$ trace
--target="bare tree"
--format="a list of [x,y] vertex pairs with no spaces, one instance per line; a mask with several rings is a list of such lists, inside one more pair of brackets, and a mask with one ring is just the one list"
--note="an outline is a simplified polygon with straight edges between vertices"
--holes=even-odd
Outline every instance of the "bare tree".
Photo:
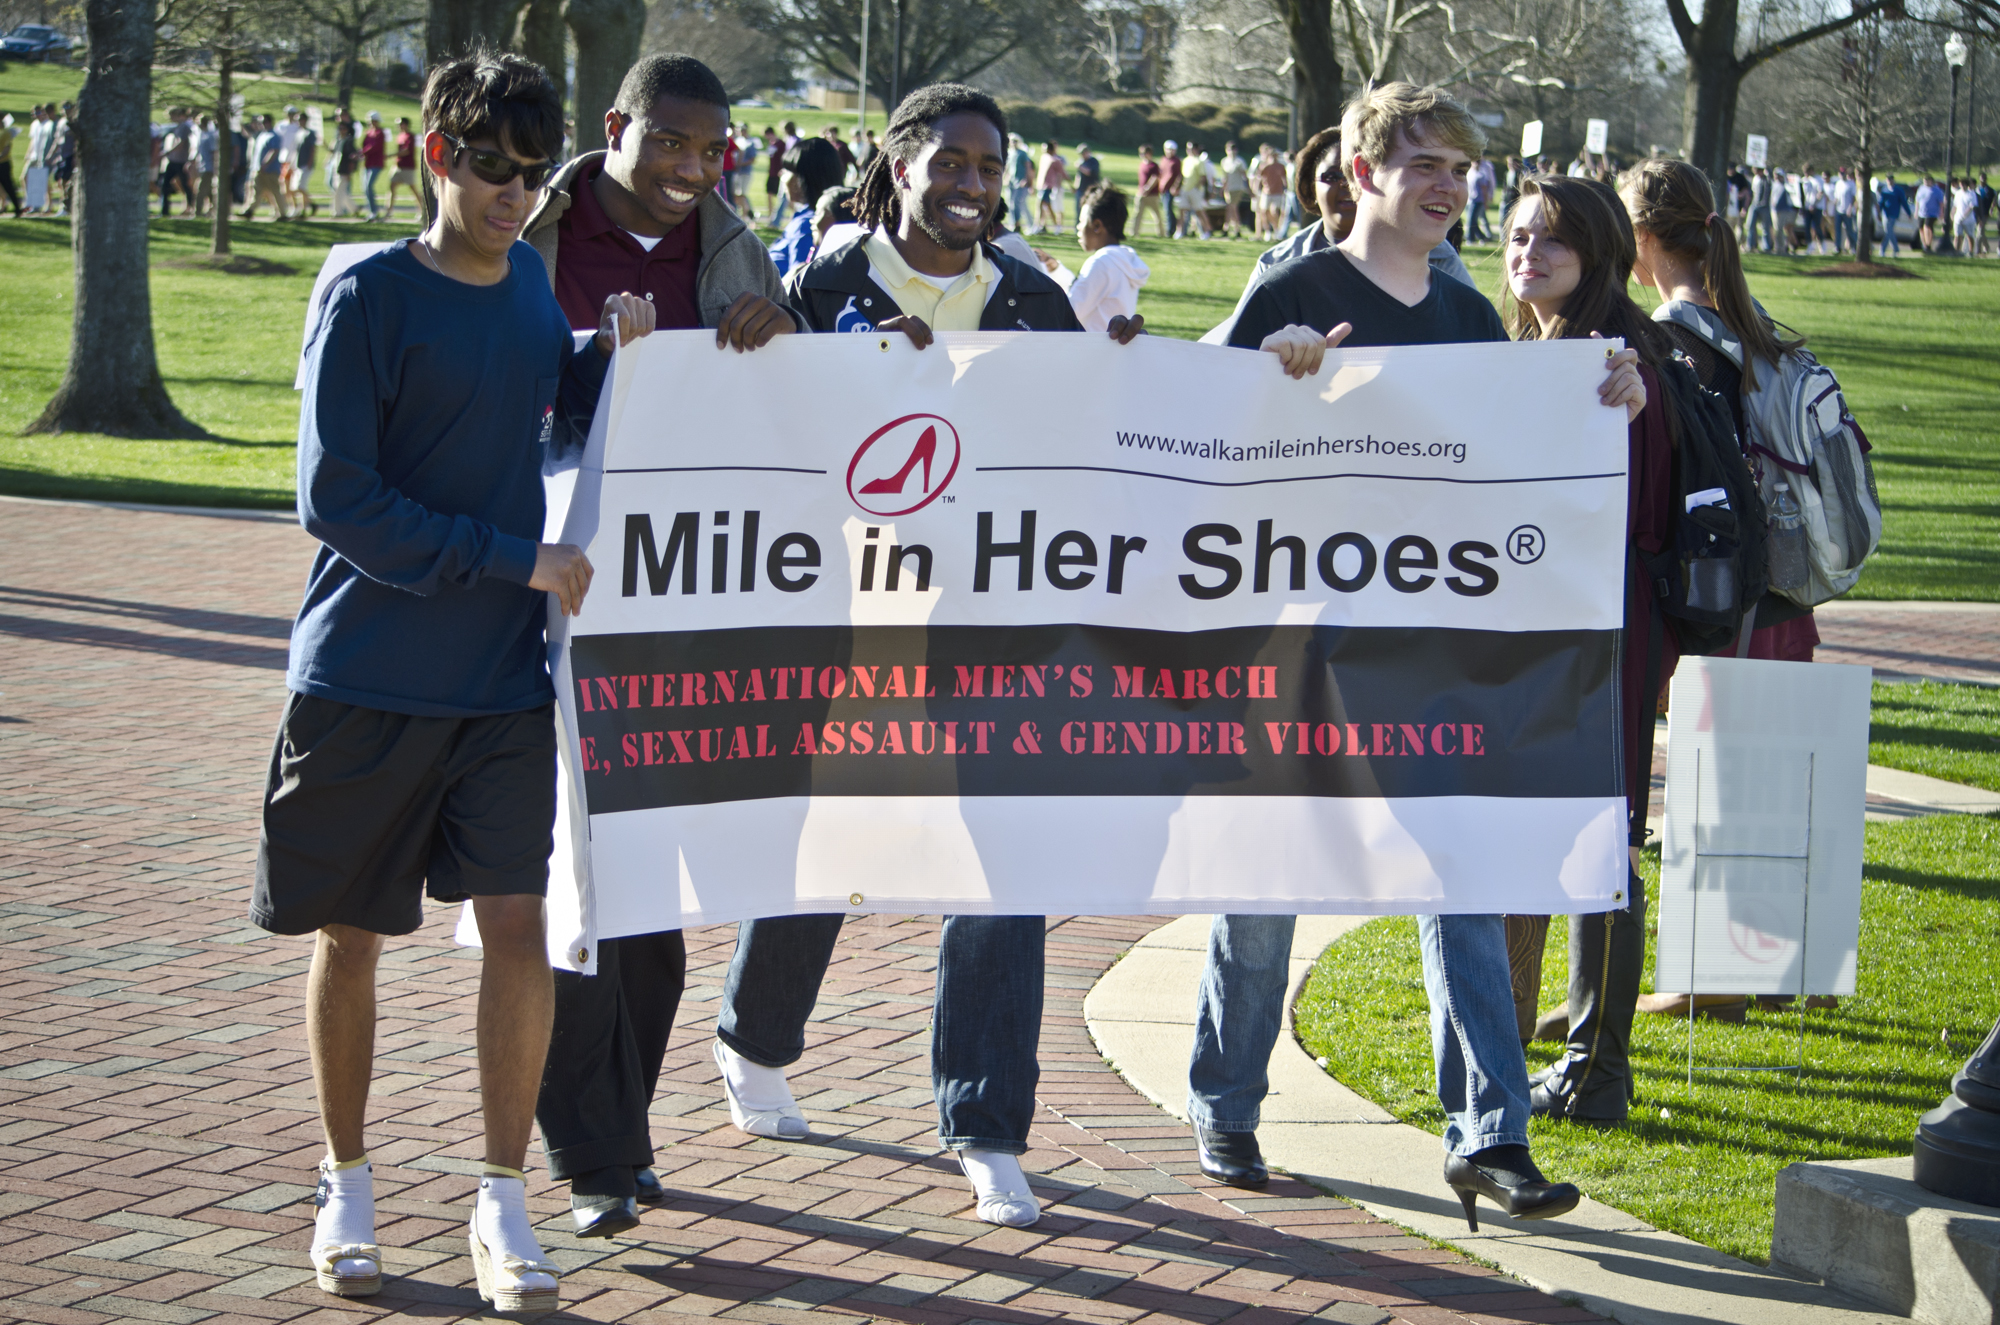
[[1173,56],[1169,89],[1173,94],[1197,92],[1250,104],[1292,105],[1295,62],[1283,14],[1270,0],[1199,0],[1187,9]]
[[649,10],[641,46],[645,53],[676,52],[694,56],[710,67],[733,96],[740,98],[747,92],[791,82],[792,73],[782,46],[744,21],[738,13],[720,6],[677,0],[655,0]]
[[576,131],[576,151],[595,150],[603,145],[604,121],[626,72],[638,58],[646,20],[644,0],[567,0],[564,17],[576,44],[576,77],[572,91]]
[[335,96],[340,110],[351,110],[352,97],[362,49],[366,44],[387,35],[413,27],[425,17],[417,0],[294,0],[302,14],[327,30],[338,44],[342,63]]
[[148,261],[150,138],[149,124],[156,15],[154,0],[86,0],[85,13],[89,42],[87,74],[77,99],[77,172],[74,232],[75,292],[70,353],[63,380],[27,433],[94,432],[130,437],[168,438],[205,435],[172,402],[158,369],[151,318]]
[[[211,236],[211,258],[224,259],[232,253],[230,181],[233,173],[235,144],[232,136],[238,74],[256,71],[260,59],[270,55],[287,34],[295,31],[302,14],[291,0],[167,0],[158,15],[159,54],[176,56],[182,64],[193,65],[204,59],[216,75],[210,112],[217,127],[216,189]],[[204,83],[189,77],[192,87],[205,87]]]
[[[1064,28],[1077,8],[1065,0],[902,0],[901,64],[893,71],[884,68],[893,61],[893,5],[886,1],[870,5],[870,82],[873,87],[909,90],[939,80],[969,80],[1019,48],[1032,47],[1050,30]],[[798,56],[800,62],[843,78],[858,79],[863,0],[769,0],[753,23]]]
[[516,18],[525,0],[428,0],[424,20],[427,65],[433,65],[464,54],[479,44],[499,49],[509,45],[516,28]]
[[1683,154],[1719,184],[1726,172],[1741,84],[1750,71],[1785,52],[1840,31],[1874,15],[1901,8],[1904,0],[1851,0],[1851,10],[1769,40],[1756,40],[1739,54],[1739,0],[1703,0],[1700,21],[1691,17],[1685,0],[1666,0],[1667,12],[1687,58],[1683,127]]
[[511,48],[543,68],[554,86],[559,99],[568,100],[566,39],[561,0],[530,0],[521,10]]

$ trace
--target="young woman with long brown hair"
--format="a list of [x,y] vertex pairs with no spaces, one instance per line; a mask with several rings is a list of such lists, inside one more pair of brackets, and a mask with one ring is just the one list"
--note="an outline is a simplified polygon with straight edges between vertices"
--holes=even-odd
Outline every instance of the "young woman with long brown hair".
[[[1657,555],[1672,533],[1673,422],[1660,376],[1672,351],[1663,332],[1626,293],[1636,254],[1632,227],[1616,192],[1597,180],[1542,175],[1525,179],[1502,233],[1509,296],[1503,308],[1517,339],[1620,338],[1639,355],[1646,405],[1628,418],[1628,544]],[[1644,957],[1645,888],[1634,867],[1629,878],[1625,909],[1574,918],[1569,928],[1569,1036],[1565,1055],[1530,1079],[1532,1112],[1607,1125],[1625,1121],[1630,1090],[1629,1042]],[[1632,842],[1643,842],[1650,774],[1656,693],[1646,693],[1653,585],[1634,563],[1628,571],[1622,686],[1622,716]],[[1660,643],[1659,687],[1671,676],[1678,656],[1670,631]]]

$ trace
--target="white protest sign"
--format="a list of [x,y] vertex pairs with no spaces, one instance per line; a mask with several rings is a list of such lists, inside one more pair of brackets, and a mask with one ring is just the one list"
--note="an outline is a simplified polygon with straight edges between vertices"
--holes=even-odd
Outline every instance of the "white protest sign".
[[[1626,438],[1622,415],[1597,403],[1604,347],[1581,341],[1332,351],[1318,376],[1293,383],[1269,355],[1148,337],[1126,348],[1099,337],[1009,333],[948,334],[920,353],[902,335],[785,336],[751,355],[717,352],[709,332],[662,332],[620,351],[580,467],[552,478],[549,538],[585,546],[598,575],[579,616],[550,619],[566,789],[551,891],[570,890],[564,965],[588,966],[595,938],[793,912],[1099,913],[1593,911],[1622,898],[1626,810],[1618,754],[1617,642],[1623,609]],[[1469,421],[1462,398],[1527,390],[1538,409]],[[1022,412],[1023,382],[1063,408]]]
[[1766,136],[1752,134],[1746,136],[1746,148],[1745,157],[1747,164],[1753,167],[1767,167],[1769,141]]
[[1658,920],[1656,991],[1741,994],[1852,994],[1857,962],[1871,671],[1868,667],[1695,657],[1681,659],[1671,686],[1666,800]]
[[1520,155],[1524,158],[1533,158],[1541,153],[1543,142],[1543,121],[1535,120],[1523,125],[1521,138]]
[[1601,119],[1589,119],[1586,123],[1586,149],[1593,154],[1602,154],[1607,150],[1608,134],[1608,122]]

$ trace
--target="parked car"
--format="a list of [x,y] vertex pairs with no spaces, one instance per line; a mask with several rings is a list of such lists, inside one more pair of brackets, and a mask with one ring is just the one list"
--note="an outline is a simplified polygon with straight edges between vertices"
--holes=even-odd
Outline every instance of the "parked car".
[[44,61],[53,60],[67,62],[72,46],[71,40],[53,27],[39,24],[24,24],[17,27],[0,39],[0,54],[13,58]]
[[772,109],[772,102],[759,98],[745,100],[735,103],[740,108],[763,109]]

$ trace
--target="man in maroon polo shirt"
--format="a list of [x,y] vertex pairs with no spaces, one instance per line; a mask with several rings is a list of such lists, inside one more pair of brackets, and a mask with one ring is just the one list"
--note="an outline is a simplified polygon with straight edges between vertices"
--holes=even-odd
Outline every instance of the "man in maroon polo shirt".
[[[729,130],[729,102],[721,82],[705,65],[687,55],[659,55],[642,60],[629,71],[604,122],[608,149],[573,159],[548,184],[523,233],[544,260],[558,302],[574,328],[596,328],[608,293],[638,293],[654,304],[657,330],[714,328],[718,349],[753,350],[800,327],[784,303],[781,282],[763,243],[718,194]],[[683,987],[686,950],[678,930],[599,941],[596,977],[557,971],[553,1035],[537,1111],[552,1177],[569,1180],[576,1231],[582,1237],[610,1237],[638,1225],[638,1202],[665,1198],[655,1175],[647,1114]],[[766,943],[767,960],[805,969],[815,989],[841,919],[806,918],[808,952],[801,958]],[[777,922],[781,937],[799,918]]]
[[642,60],[629,71],[604,122],[608,150],[580,155],[551,180],[523,235],[546,262],[554,294],[575,328],[594,327],[606,293],[639,293],[655,304],[658,329],[716,328],[719,344],[747,351],[798,327],[783,301],[782,285],[762,243],[717,193],[729,134],[727,95],[715,75],[699,61],[684,55],[659,55]]

